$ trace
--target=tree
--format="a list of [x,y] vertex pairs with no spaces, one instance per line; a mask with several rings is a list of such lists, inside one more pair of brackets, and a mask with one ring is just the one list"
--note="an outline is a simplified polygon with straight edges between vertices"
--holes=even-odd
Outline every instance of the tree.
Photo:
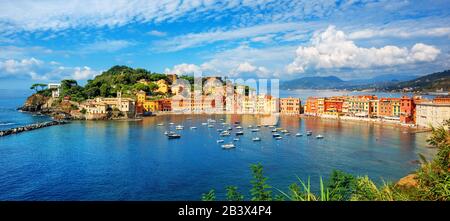
[[356,185],[356,178],[352,175],[339,170],[333,170],[327,182],[327,187],[330,191],[330,199],[333,200],[339,201],[344,200],[349,200],[352,194],[352,191],[355,189]]
[[244,196],[240,193],[237,191],[237,187],[235,186],[230,186],[226,187],[227,194],[226,195],[228,201],[242,201],[244,198]]
[[252,175],[253,173],[253,179],[251,180],[252,188],[250,191],[252,196],[252,201],[268,201],[272,200],[271,193],[271,188],[272,187],[267,184],[266,183],[267,179],[263,174],[263,166],[260,163],[251,165]]
[[36,91],[37,92],[44,90],[47,86],[47,84],[39,83],[34,83],[36,84],[31,84],[33,85],[29,88]]
[[216,197],[215,195],[215,191],[216,190],[212,189],[207,193],[202,194],[202,201],[215,201]]

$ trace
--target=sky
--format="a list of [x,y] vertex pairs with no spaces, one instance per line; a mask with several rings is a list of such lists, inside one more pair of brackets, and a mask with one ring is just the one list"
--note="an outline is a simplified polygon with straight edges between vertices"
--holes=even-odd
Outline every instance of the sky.
[[219,75],[234,78],[276,78],[282,81],[309,76],[336,76],[345,80],[370,78],[385,74],[402,75],[423,75],[450,69],[450,0],[416,1],[398,0],[394,1],[348,0],[339,1],[325,0],[231,0],[227,1],[201,0],[125,0],[56,1],[48,0],[36,1],[18,0],[12,1],[0,0],[0,89],[29,88],[30,84],[56,82],[62,79],[74,79],[82,83],[115,65],[125,65],[135,68],[141,68],[160,73]]

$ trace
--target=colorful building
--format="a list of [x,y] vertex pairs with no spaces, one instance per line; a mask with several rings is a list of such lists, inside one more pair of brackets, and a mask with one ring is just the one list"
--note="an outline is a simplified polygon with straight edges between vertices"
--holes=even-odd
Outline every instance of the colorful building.
[[414,124],[415,122],[416,107],[414,98],[411,98],[406,96],[402,96],[400,100],[400,121],[401,123],[410,124]]
[[378,99],[376,96],[372,95],[363,95],[361,96],[354,96],[349,98],[348,103],[348,113],[346,113],[350,116],[363,117],[370,117],[374,116],[373,107],[373,101]]
[[318,103],[318,98],[316,97],[309,97],[306,101],[305,107],[304,109],[304,113],[308,115],[317,115]]
[[380,117],[390,119],[395,119],[395,120],[400,118],[400,113],[401,99],[399,98],[381,98],[379,101],[379,108],[378,117]]
[[279,110],[281,114],[291,114],[295,115],[296,114],[300,114],[301,108],[301,102],[299,98],[295,98],[289,97],[287,98],[280,98],[279,101]]
[[342,115],[343,111],[344,98],[342,97],[332,97],[328,98],[325,98],[324,101],[324,108],[323,113],[329,115]]

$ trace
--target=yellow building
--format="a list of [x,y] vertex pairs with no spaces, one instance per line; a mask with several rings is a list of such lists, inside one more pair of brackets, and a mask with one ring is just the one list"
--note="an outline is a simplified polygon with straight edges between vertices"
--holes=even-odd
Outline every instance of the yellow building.
[[167,83],[164,79],[162,79],[156,82],[157,86],[158,84],[158,89],[155,91],[166,94],[167,92],[168,94],[169,88],[169,87]]

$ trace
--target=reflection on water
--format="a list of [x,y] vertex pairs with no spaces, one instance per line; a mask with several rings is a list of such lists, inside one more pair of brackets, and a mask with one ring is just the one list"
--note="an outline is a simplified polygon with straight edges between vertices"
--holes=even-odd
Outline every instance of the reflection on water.
[[[420,153],[430,157],[436,151],[426,148],[426,133],[413,134],[409,129],[385,125],[369,124],[365,122],[345,122],[329,119],[303,118],[284,116],[223,115],[168,115],[145,118],[141,121],[82,121],[60,126],[46,128],[14,136],[0,137],[0,199],[87,200],[144,200],[185,199],[198,200],[202,193],[214,187],[219,195],[225,195],[224,187],[228,185],[236,185],[244,192],[249,192],[251,176],[249,164],[261,162],[264,166],[265,174],[270,177],[268,183],[283,190],[291,183],[296,181],[296,175],[304,179],[311,176],[311,181],[317,185],[320,176],[327,176],[335,168],[355,174],[368,175],[375,179],[396,180],[418,167],[412,163]],[[237,149],[227,151],[222,149],[216,140],[223,139],[227,142],[233,142],[235,129],[230,137],[219,138],[217,129],[229,126],[221,124],[222,120],[228,123],[241,122],[245,132],[236,143]],[[276,125],[290,130],[291,134],[278,141],[271,137],[271,127],[261,127],[259,132],[251,132],[247,125],[260,125],[259,124]],[[168,130],[174,130],[177,124],[185,125],[185,129],[177,131],[182,137],[176,140],[168,140],[163,133]],[[201,125],[210,118],[217,120],[212,129]],[[308,130],[313,131],[313,136],[294,137],[297,132],[304,133]],[[263,141],[257,142],[251,141],[254,136],[260,136]],[[325,139],[314,139],[317,134],[323,134]],[[188,129],[192,126],[197,126],[196,130]],[[164,122],[164,126],[156,125]]]

